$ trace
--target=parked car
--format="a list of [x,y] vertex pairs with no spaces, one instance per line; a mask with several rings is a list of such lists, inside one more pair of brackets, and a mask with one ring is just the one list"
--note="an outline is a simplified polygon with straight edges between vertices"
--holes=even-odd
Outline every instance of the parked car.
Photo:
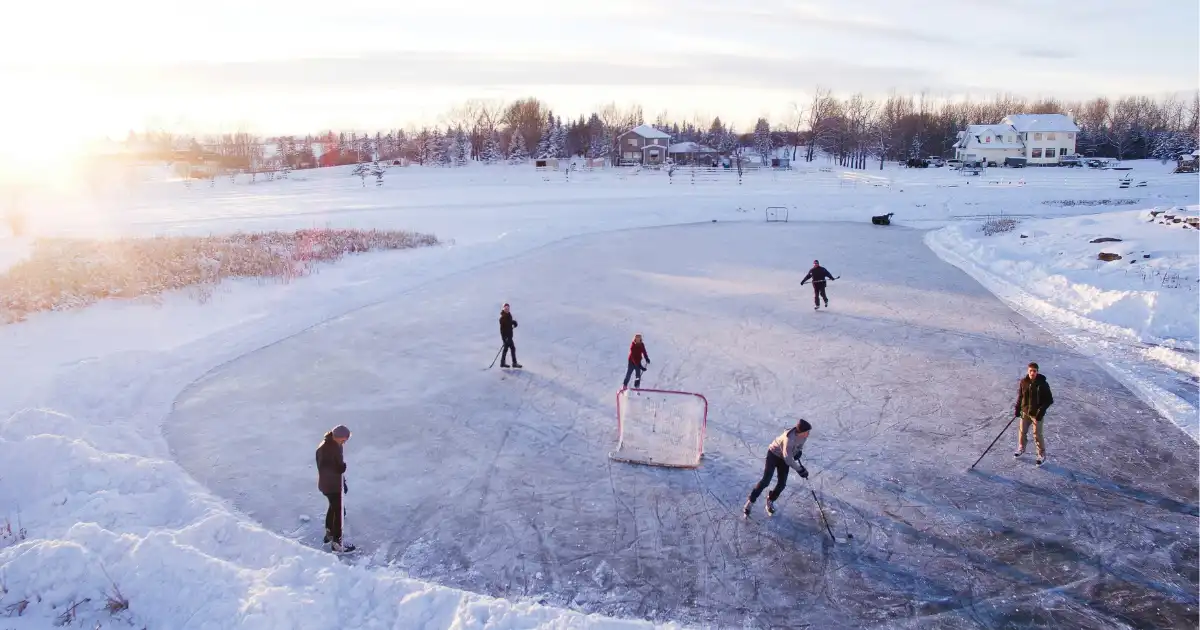
[[1060,166],[1071,167],[1081,167],[1083,164],[1081,156],[1077,155],[1068,155],[1066,156],[1062,156],[1059,161]]
[[947,163],[945,159],[935,156],[931,156],[926,159],[930,166],[939,168],[946,166]]
[[1007,156],[1009,157],[1005,157],[1004,166],[1016,168],[1023,168],[1027,166],[1027,158],[1021,157]]
[[962,167],[962,161],[955,159],[951,159],[946,161],[946,165],[948,168],[955,169]]

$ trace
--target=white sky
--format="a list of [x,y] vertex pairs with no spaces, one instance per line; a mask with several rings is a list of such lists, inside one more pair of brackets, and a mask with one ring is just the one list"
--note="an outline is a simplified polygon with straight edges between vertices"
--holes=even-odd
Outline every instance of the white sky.
[[0,84],[5,86],[3,126],[21,132],[51,126],[68,135],[118,134],[152,125],[194,131],[245,129],[261,133],[306,133],[324,128],[375,129],[439,122],[439,114],[469,98],[537,96],[561,114],[575,117],[605,102],[641,103],[649,120],[664,109],[678,118],[719,115],[744,128],[764,114],[780,120],[794,100],[804,100],[817,83],[841,93],[926,90],[935,97],[988,96],[1005,91],[1028,96],[1087,97],[1097,95],[1188,93],[1200,87],[1200,4],[1194,0],[1089,0],[1083,3],[1048,0],[749,0],[569,0],[565,2],[466,0],[432,3],[409,0],[339,2],[298,0],[110,0],[68,5],[49,2],[8,3],[5,36],[0,39]]

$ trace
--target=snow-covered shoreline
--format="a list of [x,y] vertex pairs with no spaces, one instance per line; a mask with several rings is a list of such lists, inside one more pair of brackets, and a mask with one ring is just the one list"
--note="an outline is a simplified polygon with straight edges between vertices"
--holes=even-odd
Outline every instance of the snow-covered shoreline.
[[[981,232],[979,223],[955,224],[926,234],[926,242],[940,258],[962,269],[1011,306],[1099,362],[1105,368],[1195,440],[1200,440],[1200,423],[1195,392],[1200,369],[1197,352],[1198,320],[1197,270],[1200,264],[1198,231],[1178,223],[1164,225],[1156,221],[1148,209],[1069,218],[1022,221],[1012,232],[987,236]],[[1166,206],[1156,211],[1195,215],[1197,207]],[[1101,251],[1123,256],[1112,263],[1096,260]],[[1122,240],[1096,243],[1093,239],[1117,238]]]

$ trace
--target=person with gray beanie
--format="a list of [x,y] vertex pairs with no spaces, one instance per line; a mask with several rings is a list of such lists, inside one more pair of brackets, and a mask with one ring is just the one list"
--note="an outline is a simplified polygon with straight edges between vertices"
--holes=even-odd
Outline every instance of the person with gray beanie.
[[772,442],[767,451],[763,476],[751,492],[743,510],[745,516],[749,516],[752,506],[762,492],[770,483],[773,475],[777,477],[776,486],[767,494],[766,511],[770,516],[775,513],[774,503],[779,497],[786,484],[789,468],[793,469],[803,478],[808,478],[808,470],[799,462],[803,447],[810,433],[811,424],[800,418],[796,425],[790,428]]
[[327,498],[328,506],[325,522],[325,531],[324,542],[331,545],[333,552],[347,552],[355,550],[353,545],[342,545],[342,495],[349,492],[343,476],[347,468],[343,453],[343,446],[351,436],[350,430],[344,425],[339,425],[325,434],[316,451],[316,463],[318,471],[318,489]]

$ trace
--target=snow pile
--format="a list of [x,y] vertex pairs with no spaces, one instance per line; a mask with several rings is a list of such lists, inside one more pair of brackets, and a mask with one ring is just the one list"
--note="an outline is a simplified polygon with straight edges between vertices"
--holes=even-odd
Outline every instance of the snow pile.
[[[1013,231],[988,236],[978,223],[959,223],[928,234],[925,241],[943,259],[963,269],[1019,311],[1101,361],[1117,377],[1194,438],[1198,438],[1196,384],[1200,371],[1197,351],[1200,321],[1200,293],[1197,270],[1200,265],[1200,234],[1194,226],[1198,206],[1191,206],[1020,222]],[[1121,256],[1111,261],[1100,260],[1101,253]]]

